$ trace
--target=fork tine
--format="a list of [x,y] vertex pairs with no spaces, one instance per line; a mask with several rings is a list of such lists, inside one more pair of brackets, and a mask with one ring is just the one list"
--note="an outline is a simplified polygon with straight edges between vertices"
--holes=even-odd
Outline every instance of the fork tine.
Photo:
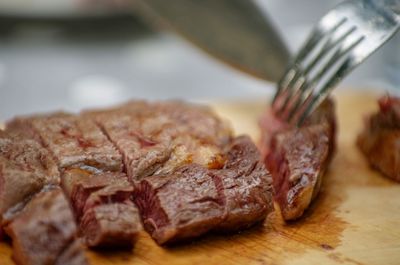
[[307,40],[304,46],[300,50],[298,54],[294,60],[290,65],[288,69],[283,76],[283,77],[278,83],[277,90],[272,101],[272,105],[275,105],[278,98],[286,89],[290,88],[290,83],[295,83],[291,80],[296,80],[298,67],[299,63],[306,58],[310,50],[314,49],[318,44],[326,35],[326,34],[330,34],[346,22],[346,18],[344,18],[328,30],[324,30],[319,27],[314,28],[314,29]]
[[[358,63],[351,57],[345,60],[335,72],[330,75],[330,77],[317,94],[309,101],[308,105],[304,107],[304,110],[299,117],[298,125],[301,125],[304,121],[308,114],[314,110],[316,106],[326,98],[329,94],[329,93],[336,84],[341,81],[343,77],[355,67]],[[317,75],[311,83],[311,87],[315,87],[316,85],[321,79],[339,60],[351,50],[364,40],[364,36],[361,36],[348,47],[344,49],[338,49],[329,61]]]
[[[299,109],[302,104],[308,97],[311,92],[311,89],[320,78],[329,70],[331,66],[345,54],[349,51],[345,49],[342,53],[337,52],[332,56],[331,60],[334,59],[332,63],[329,61],[322,71],[310,82],[303,83],[299,88],[299,91],[296,91],[298,95],[296,95],[296,103],[292,106],[290,111],[287,117],[290,122],[295,115],[294,115]],[[348,36],[356,30],[355,25],[348,30],[337,38],[335,39],[330,38],[330,39],[324,46],[320,52],[309,64],[304,71],[304,75],[307,76],[314,68],[320,60],[332,50],[335,46],[339,45],[345,41]],[[350,50],[353,47],[349,47]]]
[[[308,74],[317,64],[317,63],[335,47],[340,44],[352,33],[356,30],[356,26],[353,26],[343,34],[334,40],[332,35],[328,41],[317,55],[307,66],[304,71],[305,74]],[[333,31],[332,34],[334,33]]]
[[304,123],[304,122],[307,117],[315,108],[317,106],[328,96],[331,90],[335,87],[337,83],[341,81],[343,77],[347,75],[359,62],[355,61],[353,57],[349,57],[349,58],[345,60],[341,66],[337,69],[328,82],[327,81],[321,90],[321,92],[316,95],[305,108],[304,112],[300,115],[297,124],[299,126]]

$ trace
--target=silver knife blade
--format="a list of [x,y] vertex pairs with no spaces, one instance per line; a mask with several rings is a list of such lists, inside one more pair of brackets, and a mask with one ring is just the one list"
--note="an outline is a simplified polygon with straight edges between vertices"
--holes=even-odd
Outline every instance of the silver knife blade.
[[265,80],[276,82],[283,74],[289,59],[289,52],[280,37],[268,19],[251,0],[135,0],[135,10],[140,10],[139,14],[151,22],[170,27],[190,41],[212,55],[234,67]]

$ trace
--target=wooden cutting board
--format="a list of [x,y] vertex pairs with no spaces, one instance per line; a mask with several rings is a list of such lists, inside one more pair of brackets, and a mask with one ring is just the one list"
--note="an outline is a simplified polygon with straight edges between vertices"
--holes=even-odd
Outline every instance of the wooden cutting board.
[[[357,134],[361,128],[363,115],[376,109],[376,96],[364,93],[337,94],[337,101],[339,124],[339,133],[338,150],[328,173],[324,178],[322,190],[316,201],[302,219],[286,225],[273,213],[261,226],[230,236],[208,235],[189,244],[166,248],[157,246],[146,233],[142,233],[138,242],[132,251],[107,252],[98,252],[88,251],[87,255],[92,264],[105,265],[173,264],[271,264],[275,265],[282,264],[380,264],[391,265],[400,264],[400,185],[383,177],[369,168],[354,143]],[[257,118],[264,108],[266,100],[254,102],[236,102],[217,104],[216,108],[220,114],[230,119],[237,133],[249,133],[254,139],[258,138]],[[4,243],[0,243],[0,265],[12,265],[10,246]]]

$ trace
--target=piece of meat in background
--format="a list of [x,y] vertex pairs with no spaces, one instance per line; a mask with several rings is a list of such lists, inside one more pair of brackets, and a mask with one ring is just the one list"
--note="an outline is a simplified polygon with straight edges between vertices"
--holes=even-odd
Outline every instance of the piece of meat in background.
[[365,125],[364,129],[357,138],[357,144],[365,156],[371,166],[382,173],[383,175],[396,181],[400,182],[400,98],[386,96],[379,99],[379,112],[370,115],[365,121]]

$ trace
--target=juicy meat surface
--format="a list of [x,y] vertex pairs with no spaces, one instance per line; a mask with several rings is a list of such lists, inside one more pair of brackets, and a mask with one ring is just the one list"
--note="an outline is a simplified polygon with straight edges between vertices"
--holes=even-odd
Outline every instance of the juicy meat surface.
[[224,211],[223,201],[214,183],[213,178],[209,175],[204,167],[192,164],[184,166],[172,175],[162,176],[151,176],[143,179],[135,189],[134,200],[140,211],[144,227],[158,244],[168,243],[198,236],[212,229],[217,224],[221,222]]
[[222,169],[211,169],[203,165],[191,164],[180,167],[173,174],[167,175],[152,176],[142,179],[135,189],[134,199],[140,211],[144,227],[159,244],[169,243],[199,236],[211,230],[223,232],[241,229],[263,220],[271,210],[271,180],[261,160],[256,147],[248,137],[238,137],[227,147],[228,151],[223,154],[227,159]]
[[379,100],[379,111],[366,119],[364,129],[358,137],[357,142],[360,149],[366,157],[371,166],[381,172],[386,176],[396,181],[400,181],[400,98],[390,97],[384,97]]
[[6,125],[7,131],[13,132],[23,135],[28,138],[32,138],[42,143],[52,154],[57,162],[60,169],[65,169],[75,167],[92,168],[93,170],[122,172],[122,157],[112,144],[92,120],[68,114],[64,114],[56,113],[57,114],[14,119]]
[[217,187],[223,195],[224,199],[225,211],[223,221],[217,226],[216,231],[243,229],[263,220],[273,210],[272,201],[272,179],[265,167],[258,150],[249,137],[242,136],[234,139],[232,143],[228,146],[228,150],[226,154],[227,160],[222,170],[212,170],[211,173],[215,179]]
[[138,211],[132,200],[133,187],[124,173],[115,173],[111,172],[96,174],[80,169],[71,169],[65,172],[62,181],[62,186],[69,197],[77,220],[80,228],[80,233],[83,237],[87,245],[91,247],[116,246],[132,246],[135,242],[138,233],[141,229],[140,219]]
[[335,127],[334,106],[332,101],[327,100],[308,118],[302,127],[298,128],[294,128],[280,120],[274,114],[273,110],[268,109],[261,121],[262,138],[261,141],[261,150],[265,163],[273,178],[274,199],[284,219],[289,220],[299,218],[304,212],[319,192],[322,179],[332,157],[335,146]]
[[39,193],[32,198],[25,207],[11,222],[5,229],[7,233],[12,239],[13,251],[13,258],[17,264],[24,265],[79,264],[88,264],[84,256],[83,251],[78,244],[76,237],[76,227],[71,210],[65,197],[60,189],[47,190]]
[[186,164],[195,163],[212,167],[219,167],[223,165],[222,157],[220,156],[221,148],[230,141],[232,133],[227,123],[220,119],[208,108],[186,104],[181,102],[146,103],[142,102],[131,102],[119,108],[106,111],[93,111],[85,114],[94,119],[111,140],[118,148],[123,155],[128,175],[133,182],[152,175],[170,174],[178,167]]
[[42,148],[36,141],[24,139],[16,136],[12,136],[0,131],[0,216],[6,212],[10,208],[28,201],[31,196],[38,192],[46,185],[55,185],[59,184],[59,173],[56,165],[48,151]]
[[91,247],[130,247],[134,245],[141,230],[141,223],[138,210],[132,203],[114,203],[112,204],[102,204],[93,207],[86,211],[85,211],[80,223],[80,228],[87,245]]

